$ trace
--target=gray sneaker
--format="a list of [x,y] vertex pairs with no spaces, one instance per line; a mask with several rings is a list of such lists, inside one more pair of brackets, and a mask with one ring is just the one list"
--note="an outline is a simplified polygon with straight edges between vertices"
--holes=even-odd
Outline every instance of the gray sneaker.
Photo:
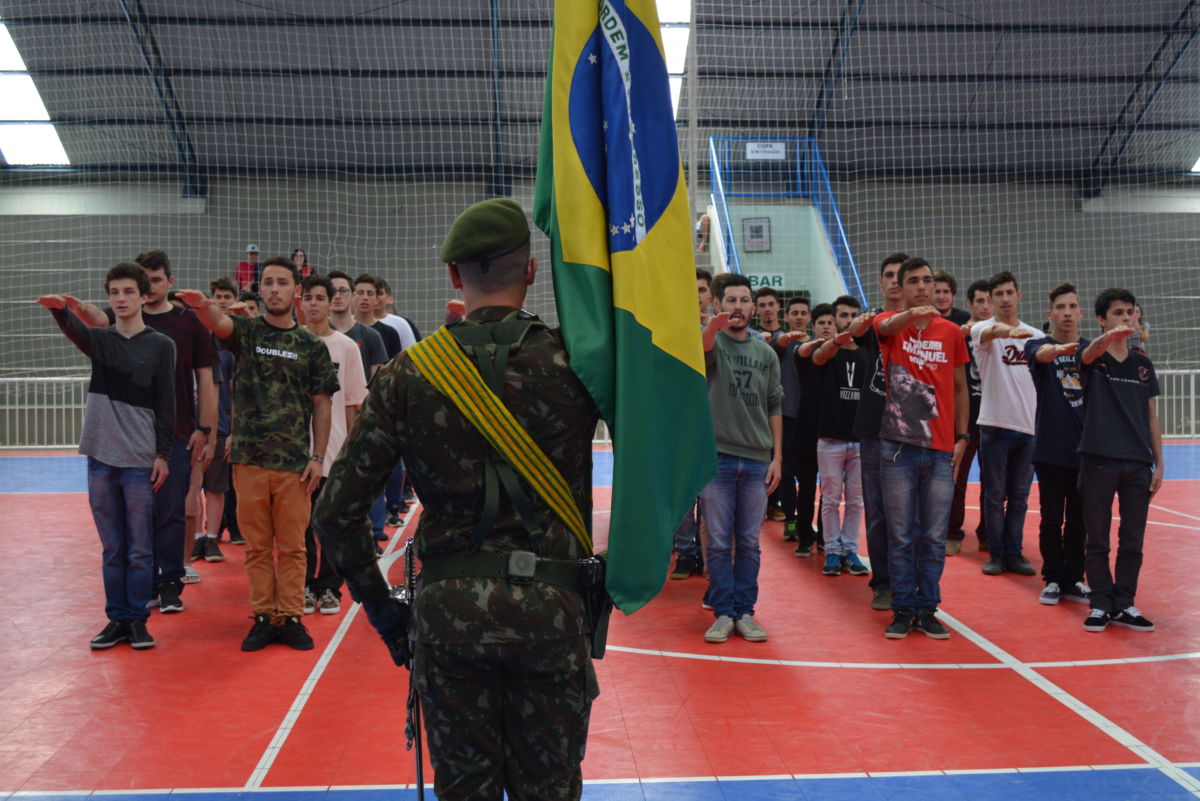
[[317,605],[317,597],[311,589],[306,588],[304,593],[303,608],[303,614],[307,615],[312,614],[315,612]]
[[336,594],[330,589],[325,589],[319,598],[318,607],[321,615],[332,615],[340,612],[340,600]]
[[201,580],[200,574],[188,564],[185,568],[185,575],[179,580],[185,584],[199,583]]
[[880,611],[891,611],[892,598],[890,590],[890,587],[880,587],[873,590],[871,605],[872,609]]
[[714,622],[706,632],[704,636],[705,641],[711,643],[720,643],[726,641],[735,629],[735,624],[732,618],[727,615],[720,615]]
[[1039,602],[1044,605],[1058,605],[1061,595],[1059,584],[1055,582],[1048,582],[1039,595]]
[[767,640],[767,634],[749,614],[744,614],[735,622],[735,628],[738,634],[747,641],[752,642],[762,642]]

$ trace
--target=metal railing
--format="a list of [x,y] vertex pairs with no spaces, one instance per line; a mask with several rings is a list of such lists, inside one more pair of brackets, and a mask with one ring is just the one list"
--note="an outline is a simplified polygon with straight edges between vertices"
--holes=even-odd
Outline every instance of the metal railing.
[[[88,384],[88,377],[23,377],[19,378],[0,378],[0,449],[74,448],[79,443]],[[1198,414],[1200,410],[1200,370],[1166,370],[1157,371],[1161,392],[1157,406],[1164,438],[1183,439],[1200,437]],[[594,444],[611,446],[611,437],[606,426],[601,421],[594,436]]]
[[[74,448],[79,444],[89,379],[85,376],[69,377],[38,377],[0,378],[0,450],[62,448]],[[594,444],[611,446],[611,438],[607,426],[601,420],[594,435]]]

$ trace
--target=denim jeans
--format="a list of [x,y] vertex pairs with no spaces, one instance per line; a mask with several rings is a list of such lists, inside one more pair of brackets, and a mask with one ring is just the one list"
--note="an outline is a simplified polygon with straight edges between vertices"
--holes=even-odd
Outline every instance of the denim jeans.
[[185,504],[191,475],[190,454],[186,442],[174,439],[168,466],[169,475],[158,491],[154,492],[154,523],[153,555],[155,570],[155,587],[172,581],[179,592],[184,588],[180,580],[184,577],[185,543]]
[[674,532],[674,548],[677,558],[683,560],[698,560],[699,554],[698,510],[694,504],[687,511]]
[[[860,447],[860,443],[820,437],[817,448],[817,457],[821,480],[821,511],[826,555],[846,556],[857,553],[857,542],[862,532],[863,518],[863,504]],[[844,496],[844,513],[838,513]]]
[[946,526],[954,489],[951,452],[935,450],[885,439],[881,441],[880,477],[888,536],[888,562],[893,609],[935,608],[941,600],[939,584],[945,561]]
[[89,503],[102,546],[102,573],[105,592],[107,618],[116,621],[145,620],[149,614],[146,604],[151,600],[154,583],[154,492],[151,485],[150,468],[118,468],[88,457],[87,462]]
[[1033,475],[1032,457],[1034,446],[1034,436],[1013,430],[988,426],[980,426],[980,462],[985,490],[983,515],[991,556],[998,557],[1021,555],[1023,531],[1028,504],[1028,497]]
[[390,509],[399,508],[403,503],[405,479],[405,469],[403,460],[397,460],[396,464],[391,473],[387,482],[385,491],[387,506]]
[[708,603],[714,607],[714,617],[726,615],[736,620],[744,614],[753,615],[758,593],[758,578],[760,563],[760,528],[764,518],[767,502],[765,478],[769,463],[721,453],[717,453],[717,473],[701,493],[701,501],[708,528],[706,559],[709,575]]
[[889,544],[887,524],[885,520],[883,498],[880,480],[880,455],[882,440],[872,437],[860,437],[861,478],[866,524],[866,545],[872,573],[869,584],[873,590],[888,588],[890,583],[889,562]]

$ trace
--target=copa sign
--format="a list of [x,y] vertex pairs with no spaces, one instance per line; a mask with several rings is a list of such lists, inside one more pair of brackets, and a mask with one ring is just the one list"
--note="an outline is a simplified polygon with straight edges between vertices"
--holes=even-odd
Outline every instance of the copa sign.
[[771,274],[763,273],[759,274],[751,273],[746,273],[747,277],[753,290],[763,287],[769,287],[781,290],[784,286],[784,278],[783,274]]

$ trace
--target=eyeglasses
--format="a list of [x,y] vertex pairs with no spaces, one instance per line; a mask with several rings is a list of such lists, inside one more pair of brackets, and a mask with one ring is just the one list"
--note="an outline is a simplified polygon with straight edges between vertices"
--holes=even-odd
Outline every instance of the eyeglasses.
[[346,295],[351,293],[351,288],[334,288],[334,295]]

